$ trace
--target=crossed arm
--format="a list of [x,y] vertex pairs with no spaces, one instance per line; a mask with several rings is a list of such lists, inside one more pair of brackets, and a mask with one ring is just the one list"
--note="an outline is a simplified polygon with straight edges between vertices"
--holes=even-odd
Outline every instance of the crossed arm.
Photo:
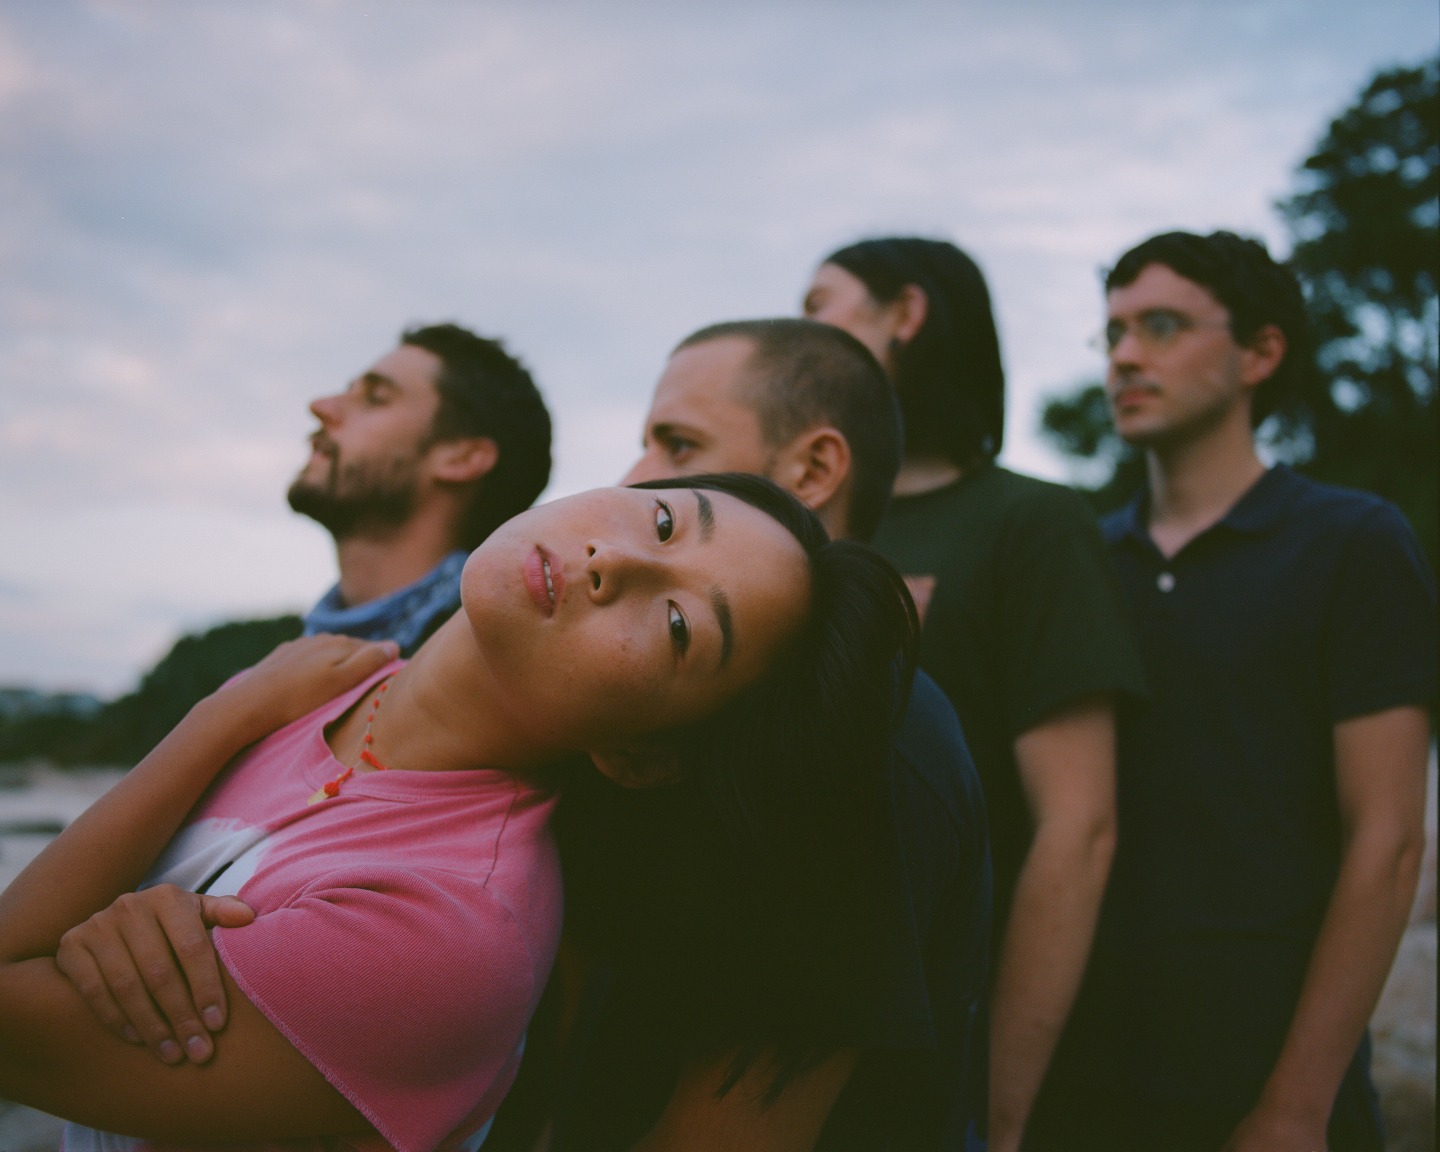
[[368,1124],[243,995],[221,968],[214,971],[230,1007],[225,1043],[207,1063],[166,1066],[136,1043],[105,1028],[55,962],[62,940],[71,929],[133,891],[218,772],[252,741],[341,693],[394,657],[393,647],[329,637],[285,646],[250,675],[201,702],[154,751],[44,851],[0,896],[0,1095],[97,1128],[167,1140],[244,1140],[365,1131]]
[[[155,1059],[164,1044],[203,1036],[216,1066],[237,1056],[235,1048],[243,1014],[255,1012],[220,968],[205,928],[220,922],[242,924],[252,913],[238,900],[195,895],[161,885],[107,910],[65,936],[60,964],[82,988],[87,1009],[109,1029],[109,1043],[165,1072]],[[763,1054],[725,1094],[719,1093],[732,1065],[730,1055],[686,1064],[662,1113],[631,1152],[801,1152],[814,1146],[859,1057],[858,1049],[841,1049],[797,1076],[773,1102],[766,1099],[772,1068]],[[236,1006],[235,1019],[211,1046],[204,1006],[221,1007],[227,999]],[[127,1029],[143,1034],[152,1054],[115,1039]],[[214,1127],[236,1133],[244,1120]],[[256,1057],[240,1051],[240,1061]]]

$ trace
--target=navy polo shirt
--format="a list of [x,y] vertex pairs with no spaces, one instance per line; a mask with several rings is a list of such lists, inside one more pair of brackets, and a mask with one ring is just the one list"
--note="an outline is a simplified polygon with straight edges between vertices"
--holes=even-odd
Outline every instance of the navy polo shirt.
[[[1117,716],[1119,846],[1080,1010],[1095,1036],[1109,1036],[1110,1057],[1087,1054],[1088,1066],[1165,1115],[1211,1115],[1222,1134],[1252,1106],[1283,1044],[1337,872],[1342,848],[1333,745],[1336,723],[1394,707],[1432,703],[1436,685],[1435,589],[1431,570],[1408,523],[1394,506],[1372,495],[1325,485],[1277,465],[1256,482],[1225,517],[1167,560],[1148,537],[1144,497],[1102,523],[1133,620],[1151,693],[1148,700],[1122,700]],[[1341,1095],[1365,1093],[1363,1055]]]
[[[1076,1130],[1088,1132],[1095,1149],[1218,1149],[1258,1098],[1286,1038],[1341,858],[1341,824],[1335,785],[1334,724],[1388,708],[1432,703],[1436,686],[1436,596],[1429,566],[1400,510],[1373,495],[1331,487],[1279,466],[1265,473],[1222,519],[1166,561],[1149,536],[1145,497],[1102,521],[1152,690],[1148,700],[1121,700],[1117,712],[1118,847],[1090,965],[1026,1137],[1038,1149],[1073,1148]],[[1363,1044],[1337,1093],[1328,1140],[1332,1149],[1379,1149],[1380,1140]]]
[[1341,846],[1334,772],[1333,729],[1337,722],[1401,705],[1427,705],[1435,697],[1435,582],[1412,530],[1396,507],[1372,495],[1322,484],[1279,465],[1259,479],[1226,516],[1167,561],[1149,540],[1143,496],[1102,524],[1135,623],[1151,693],[1148,701],[1122,701],[1118,746],[1120,844],[1113,881],[1131,924],[1160,931],[1262,933],[1305,938],[1306,952],[1334,884]]

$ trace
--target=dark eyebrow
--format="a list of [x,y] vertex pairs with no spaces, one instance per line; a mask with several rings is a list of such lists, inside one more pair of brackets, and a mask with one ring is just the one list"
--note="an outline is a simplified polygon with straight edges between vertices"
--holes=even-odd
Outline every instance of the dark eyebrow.
[[718,620],[722,641],[722,647],[719,668],[724,669],[733,649],[734,639],[732,614],[728,598],[723,590],[717,586],[712,586],[710,593],[711,604]]
[[367,371],[359,378],[361,382],[368,384],[382,384],[395,388],[399,387],[395,380],[383,374],[371,371]]
[[713,510],[710,500],[698,489],[692,489],[697,501],[698,511],[702,542],[708,542],[714,534],[715,520]]
[[663,442],[678,437],[689,438],[689,434],[683,427],[667,422],[650,425],[642,434],[642,446],[647,445],[652,439]]

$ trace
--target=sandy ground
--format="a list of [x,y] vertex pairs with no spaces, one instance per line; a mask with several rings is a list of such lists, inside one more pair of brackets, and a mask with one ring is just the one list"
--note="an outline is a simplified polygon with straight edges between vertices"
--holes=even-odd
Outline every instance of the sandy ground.
[[[1389,1152],[1433,1152],[1435,1146],[1437,929],[1436,924],[1436,765],[1432,750],[1426,813],[1426,854],[1412,922],[1403,939],[1394,966],[1371,1025],[1375,1048],[1373,1071],[1387,1122]],[[113,768],[62,772],[43,767],[0,766],[0,889],[4,888],[61,826],[70,821],[123,774]],[[54,1152],[59,1143],[59,1121],[30,1109],[0,1101],[0,1152]]]

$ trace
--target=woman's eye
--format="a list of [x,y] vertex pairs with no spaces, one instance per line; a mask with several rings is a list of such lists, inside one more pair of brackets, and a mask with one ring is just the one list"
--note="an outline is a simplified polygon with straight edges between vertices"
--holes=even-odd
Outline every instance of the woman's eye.
[[658,537],[661,542],[666,542],[671,538],[674,528],[673,510],[664,501],[657,501],[655,516],[655,523]]
[[682,655],[687,650],[690,639],[690,633],[688,622],[675,604],[671,603],[669,607],[669,629],[672,641],[677,647]]

